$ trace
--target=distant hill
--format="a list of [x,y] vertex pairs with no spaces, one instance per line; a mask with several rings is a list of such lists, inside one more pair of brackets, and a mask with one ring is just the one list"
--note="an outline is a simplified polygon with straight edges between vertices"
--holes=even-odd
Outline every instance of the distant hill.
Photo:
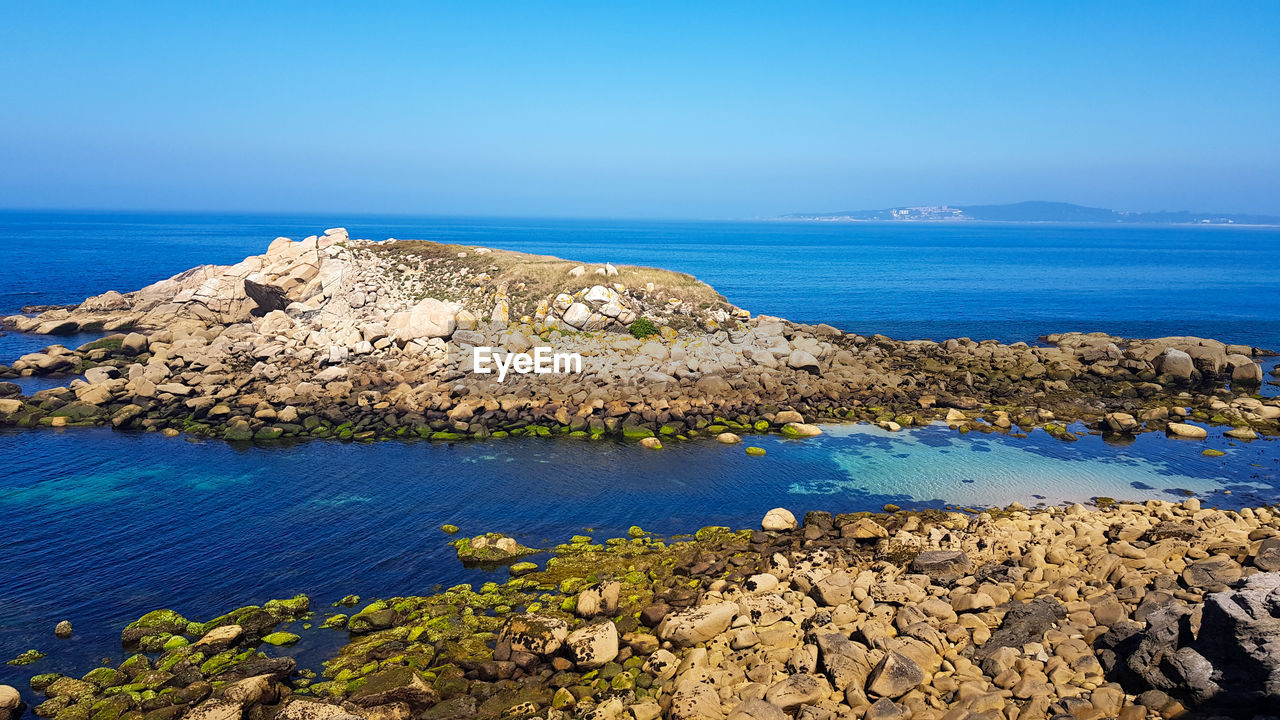
[[1123,223],[1280,225],[1280,216],[1220,213],[1196,213],[1187,211],[1127,212],[1057,202],[1029,201],[1002,205],[934,206],[915,206],[884,209],[822,213],[802,213],[783,215],[780,220],[942,222],[971,221],[1004,222]]

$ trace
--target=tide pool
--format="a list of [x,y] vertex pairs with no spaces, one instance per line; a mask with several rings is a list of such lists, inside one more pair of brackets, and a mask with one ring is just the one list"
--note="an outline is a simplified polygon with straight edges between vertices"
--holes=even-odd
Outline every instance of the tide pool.
[[[199,619],[242,605],[305,592],[325,605],[351,592],[370,597],[428,593],[438,585],[506,579],[506,570],[464,569],[439,526],[456,523],[465,535],[500,530],[533,547],[547,547],[580,532],[600,538],[623,536],[633,523],[660,534],[691,532],[708,523],[753,528],[771,507],[841,511],[878,510],[887,502],[907,508],[1071,502],[1096,497],[1181,500],[1192,492],[1209,504],[1231,507],[1280,501],[1280,454],[1274,438],[1241,444],[1217,438],[1203,443],[1176,441],[1148,433],[1120,446],[1086,434],[1077,443],[1062,443],[1037,430],[1025,439],[973,432],[963,436],[940,425],[892,434],[867,425],[827,426],[822,437],[797,442],[770,435],[745,438],[769,452],[762,459],[745,456],[743,445],[727,446],[709,441],[672,442],[659,452],[620,442],[525,438],[463,443],[387,442],[367,445],[320,442],[261,447],[97,429],[1,431],[0,448],[6,469],[0,478],[0,571],[7,588],[0,600],[0,657],[7,659],[31,647],[58,652],[30,669],[0,665],[0,683],[16,683],[35,671],[83,672],[85,663],[119,655],[118,630],[148,610],[167,606]],[[52,639],[52,626],[64,618],[74,622],[77,638],[69,644]],[[1202,456],[1208,446],[1225,450],[1223,458]]]

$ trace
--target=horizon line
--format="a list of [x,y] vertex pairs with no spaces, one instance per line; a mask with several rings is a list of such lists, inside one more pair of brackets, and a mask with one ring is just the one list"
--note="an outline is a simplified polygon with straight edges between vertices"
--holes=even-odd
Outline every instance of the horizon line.
[[[776,215],[737,216],[609,215],[466,213],[394,211],[270,210],[205,209],[51,207],[24,207],[0,206],[0,213],[8,214],[129,215],[180,215],[253,216],[266,217],[297,216],[369,218],[523,220],[691,222],[813,222],[805,218],[839,215],[843,213],[876,211],[917,207],[948,207],[999,206],[1041,202],[1076,205],[1068,202],[1031,200],[1006,203],[961,203],[897,205],[878,209],[813,212],[792,212]],[[957,220],[864,220],[848,221],[866,224],[1025,224],[1112,225],[1112,223],[1083,221],[1018,221],[961,219]],[[1078,206],[1120,213],[1152,214],[1161,213],[1182,213],[1212,215],[1254,215],[1280,218],[1280,212],[1235,211],[1231,212],[1183,210],[1118,210],[1093,206]],[[1178,225],[1183,226],[1210,225],[1216,227],[1276,227],[1279,223],[1114,223],[1118,225]]]

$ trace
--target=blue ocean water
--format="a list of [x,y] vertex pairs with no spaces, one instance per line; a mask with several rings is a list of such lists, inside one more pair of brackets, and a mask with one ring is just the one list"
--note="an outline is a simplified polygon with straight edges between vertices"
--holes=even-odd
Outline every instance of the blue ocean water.
[[[497,529],[541,548],[582,532],[601,538],[623,536],[633,523],[660,534],[690,532],[705,524],[753,527],[768,509],[878,510],[887,501],[910,507],[1077,501],[1095,497],[1184,499],[1190,492],[1223,507],[1280,501],[1280,457],[1275,439],[1249,443],[1209,442],[1228,453],[1219,459],[1202,456],[1204,445],[1144,435],[1125,445],[1109,445],[1096,435],[1065,444],[1039,431],[1022,439],[928,427],[895,434],[864,426],[828,426],[826,436],[798,442],[767,435],[748,439],[769,451],[762,459],[712,441],[671,442],[661,453],[614,441],[511,439],[481,443],[392,442],[357,445],[318,441],[279,447],[238,447],[222,442],[96,429],[0,431],[0,579],[0,659],[33,647],[54,653],[28,669],[0,666],[0,683],[20,684],[34,671],[84,672],[100,657],[119,657],[118,630],[147,610],[168,606],[201,620],[240,605],[305,591],[325,605],[351,592],[368,597],[429,593],[438,585],[506,579],[505,571],[466,570],[457,560],[440,525],[453,522],[469,535]],[[61,619],[71,619],[78,633],[73,641],[55,641],[51,629]]]
[[[497,529],[544,546],[586,529],[599,537],[622,535],[632,523],[663,534],[690,531],[705,523],[751,526],[772,506],[839,511],[877,509],[888,501],[907,507],[1074,501],[1095,496],[1179,499],[1191,492],[1224,507],[1280,501],[1280,445],[1277,441],[1185,443],[1147,434],[1121,446],[1089,436],[1063,444],[1037,431],[1026,439],[926,428],[891,434],[866,426],[835,426],[813,441],[752,438],[770,453],[761,460],[713,442],[676,443],[657,453],[614,442],[518,439],[481,443],[306,444],[260,448],[95,429],[0,432],[0,662],[32,646],[51,655],[28,669],[0,665],[0,682],[21,686],[32,672],[84,672],[101,657],[117,656],[120,625],[164,605],[200,619],[238,605],[306,591],[325,604],[351,592],[373,597],[430,592],[436,586],[506,577],[460,566],[438,527],[449,521],[471,534]],[[359,238],[422,238],[604,262],[651,265],[693,273],[751,311],[903,338],[964,336],[1029,341],[1054,330],[1097,330],[1132,336],[1191,334],[1280,349],[1280,230],[1267,228],[731,223],[0,213],[0,314],[28,305],[72,303],[109,289],[130,290],[202,263],[231,263],[262,251],[277,234],[298,238],[341,223]],[[0,337],[0,364],[48,344],[52,338],[11,333]],[[292,652],[304,658],[339,640],[312,632]],[[55,641],[51,628],[61,618],[74,621],[76,639]],[[26,391],[66,383],[65,379],[24,379]],[[1225,457],[1205,458],[1204,447],[1223,448]],[[95,336],[55,339],[76,346]]]
[[14,312],[23,305],[70,303],[109,289],[129,290],[203,263],[231,263],[261,251],[278,234],[298,239],[340,223],[355,237],[421,239],[504,248],[587,261],[649,265],[690,273],[711,284],[732,302],[754,312],[904,339],[964,337],[1032,341],[1046,333],[1076,330],[1140,337],[1193,335],[1280,349],[1280,228],[1201,226],[1112,226],[1040,224],[937,224],[749,222],[744,223],[381,217],[71,214],[2,212],[0,216],[0,312]]

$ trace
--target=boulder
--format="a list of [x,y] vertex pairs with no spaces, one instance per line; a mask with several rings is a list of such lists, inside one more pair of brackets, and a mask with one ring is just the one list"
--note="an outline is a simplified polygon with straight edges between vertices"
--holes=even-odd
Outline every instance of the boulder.
[[450,338],[456,329],[455,311],[447,304],[432,298],[427,298],[414,305],[410,310],[393,313],[388,324],[388,329],[397,341],[404,342],[424,338]]
[[774,508],[767,512],[762,521],[762,529],[769,531],[785,531],[797,529],[797,521],[793,513],[784,508]]
[[136,332],[131,332],[125,336],[121,342],[121,351],[125,354],[131,356],[135,356],[146,352],[149,346],[149,340],[146,336]]
[[1106,429],[1113,433],[1131,433],[1136,431],[1140,428],[1141,424],[1132,414],[1118,412],[1107,413],[1104,419],[1106,425]]
[[872,671],[868,679],[867,689],[871,694],[881,697],[894,699],[902,696],[919,686],[924,680],[924,672],[916,662],[902,653],[894,651],[887,654]]
[[830,574],[815,583],[813,589],[813,595],[823,606],[834,607],[848,603],[852,597],[853,587],[853,580],[845,571],[841,570]]
[[1206,594],[1200,614],[1198,632],[1193,632],[1193,608],[1171,600],[1146,614],[1146,627],[1122,622],[1097,641],[1105,664],[1125,682],[1125,690],[1139,695],[1140,701],[1151,693],[1163,699],[1166,693],[1188,703],[1216,709],[1223,716],[1236,716],[1238,710],[1270,705],[1280,700],[1280,647],[1274,640],[1280,636],[1280,572],[1262,572],[1246,578],[1238,589]]
[[1227,356],[1226,361],[1227,366],[1231,373],[1232,382],[1244,385],[1260,385],[1263,379],[1263,374],[1261,366],[1246,355],[1233,354]]
[[1218,555],[1196,561],[1187,566],[1182,575],[1184,582],[1191,588],[1212,588],[1223,585],[1229,585],[1239,580],[1242,574],[1241,566],[1229,557]]
[[257,317],[262,317],[273,311],[284,311],[291,302],[284,289],[276,286],[244,279],[244,294],[254,303],[255,307],[249,311],[251,315]]
[[213,628],[192,645],[192,649],[212,655],[233,646],[243,633],[243,627],[238,624],[229,624]]
[[276,720],[365,720],[362,716],[352,714],[337,705],[319,702],[313,700],[293,699],[276,716]]
[[438,701],[439,697],[435,690],[412,667],[398,666],[376,672],[367,676],[367,682],[350,695],[349,699],[354,704],[361,707],[374,707],[391,703],[406,703],[412,711],[417,712]]
[[25,706],[17,689],[11,686],[5,685],[0,685],[0,720],[10,720],[20,717]]
[[[667,717],[671,720],[720,720],[725,717],[721,707],[719,695],[711,684],[697,683],[683,683],[671,697],[671,704]],[[619,718],[626,716],[602,714],[599,716]],[[602,268],[597,273],[603,274]]]
[[888,537],[888,531],[881,525],[868,518],[864,517],[841,527],[841,537],[859,540],[870,540]]
[[192,709],[184,716],[186,720],[240,720],[243,713],[243,706],[238,702],[218,698],[204,701]]
[[1253,560],[1253,564],[1260,569],[1267,572],[1280,571],[1280,538],[1274,537],[1265,539],[1261,542]]
[[782,427],[781,433],[785,436],[792,438],[804,438],[817,436],[823,434],[822,430],[815,425],[802,423],[788,423]]
[[508,642],[512,650],[544,656],[553,654],[562,647],[568,635],[568,627],[566,622],[557,618],[528,613],[511,616],[504,625],[499,635],[498,642]]
[[1156,359],[1155,364],[1156,371],[1163,375],[1169,375],[1179,380],[1185,381],[1190,380],[1195,369],[1194,361],[1188,353],[1174,348],[1169,348]]
[[1188,346],[1184,349],[1193,360],[1196,367],[1202,371],[1215,375],[1219,374],[1226,370],[1227,362],[1226,346],[1211,340],[1199,340],[1200,344]]
[[565,645],[578,668],[585,671],[599,668],[617,657],[619,649],[619,636],[614,622],[606,621],[582,627],[569,634],[565,641]]
[[671,614],[664,618],[658,629],[659,636],[678,646],[687,647],[705,642],[728,629],[737,614],[738,608],[737,604],[732,602],[723,602],[703,606],[677,613]]
[[1166,429],[1167,434],[1171,436],[1187,439],[1205,439],[1207,436],[1207,430],[1203,428],[1185,423],[1170,423]]
[[592,313],[591,307],[582,303],[576,302],[570,305],[564,312],[562,316],[562,321],[574,328],[582,329],[586,327]]
[[810,353],[804,350],[796,349],[791,352],[787,359],[787,365],[792,368],[818,374],[820,367],[818,360]]
[[456,344],[461,345],[482,346],[486,343],[486,338],[482,333],[472,330],[456,329],[451,337],[451,341]]
[[802,673],[793,675],[773,685],[766,691],[765,698],[768,704],[781,708],[784,712],[793,710],[803,705],[812,705],[824,700],[831,692],[831,686],[822,675]]
[[929,550],[919,553],[912,563],[912,569],[916,572],[928,575],[935,583],[948,584],[954,582],[972,570],[972,563],[964,552],[957,550]]
[[1280,637],[1280,573],[1270,572],[1251,576],[1236,590],[1209,594],[1205,600],[1196,650],[1210,664],[1214,680],[1224,691],[1228,704],[1249,705],[1280,702],[1280,645],[1276,639]]
[[774,417],[773,422],[779,425],[784,425],[790,423],[804,423],[804,418],[800,413],[793,410],[785,410],[777,413]]

